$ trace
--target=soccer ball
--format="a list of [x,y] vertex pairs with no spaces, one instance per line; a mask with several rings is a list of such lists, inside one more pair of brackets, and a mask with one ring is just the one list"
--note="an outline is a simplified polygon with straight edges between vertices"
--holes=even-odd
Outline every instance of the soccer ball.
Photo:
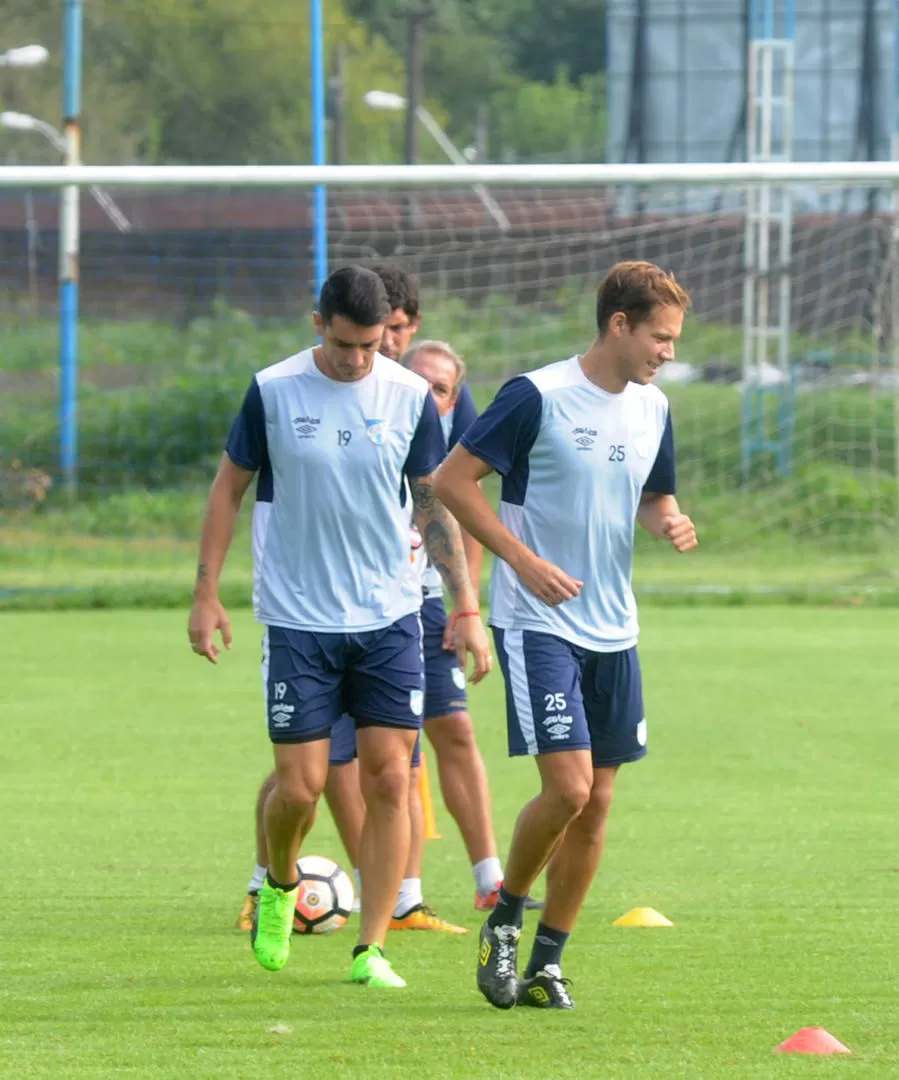
[[354,899],[354,890],[352,880],[341,867],[327,857],[313,856],[300,857],[297,863],[299,881],[294,920],[294,932],[305,934],[320,934],[331,933],[344,926],[350,915]]

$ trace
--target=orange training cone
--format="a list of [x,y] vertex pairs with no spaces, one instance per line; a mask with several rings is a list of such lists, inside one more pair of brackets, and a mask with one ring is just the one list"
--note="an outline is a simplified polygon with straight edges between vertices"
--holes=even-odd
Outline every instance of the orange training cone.
[[820,1027],[807,1027],[800,1030],[792,1036],[774,1048],[775,1053],[794,1053],[823,1055],[838,1053],[852,1053],[849,1049],[826,1030]]
[[612,926],[627,927],[670,927],[675,924],[653,908],[641,907],[632,909],[613,922]]
[[423,809],[424,833],[426,840],[440,839],[441,837],[437,830],[426,757],[423,748],[420,753],[419,786],[419,794]]

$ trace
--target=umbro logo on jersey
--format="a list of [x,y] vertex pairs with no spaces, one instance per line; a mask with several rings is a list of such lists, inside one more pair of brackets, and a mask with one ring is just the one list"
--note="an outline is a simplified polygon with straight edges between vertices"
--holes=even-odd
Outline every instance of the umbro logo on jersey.
[[577,427],[571,431],[578,449],[585,450],[590,449],[593,445],[598,434],[597,430],[585,427]]
[[299,416],[293,418],[292,423],[298,438],[304,439],[314,437],[318,430],[321,422],[319,418],[307,416]]

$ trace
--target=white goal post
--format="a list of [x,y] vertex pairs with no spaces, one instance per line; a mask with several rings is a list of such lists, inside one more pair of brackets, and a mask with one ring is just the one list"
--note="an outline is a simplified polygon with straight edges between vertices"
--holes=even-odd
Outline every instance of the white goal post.
[[49,187],[102,185],[109,187],[204,186],[398,186],[435,186],[462,187],[477,184],[524,186],[571,186],[590,185],[613,186],[733,186],[759,183],[870,187],[899,186],[899,161],[865,162],[779,162],[652,164],[481,164],[451,165],[300,165],[10,166],[0,167],[0,187]]

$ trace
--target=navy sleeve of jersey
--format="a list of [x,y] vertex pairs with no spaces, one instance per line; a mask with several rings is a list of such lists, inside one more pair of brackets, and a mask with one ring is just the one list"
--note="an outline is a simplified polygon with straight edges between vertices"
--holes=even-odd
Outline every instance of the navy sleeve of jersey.
[[643,490],[649,492],[660,494],[676,494],[675,458],[674,441],[671,417],[669,411],[656,459]]
[[258,382],[254,377],[246,393],[241,409],[234,422],[226,446],[226,452],[234,464],[247,470],[256,471],[268,464],[268,452],[264,408]]
[[485,462],[501,475],[507,476],[519,465],[525,462],[539,433],[542,415],[542,394],[528,377],[520,376],[511,380],[502,387],[493,401],[461,438],[460,443],[472,454]]
[[425,396],[423,408],[415,432],[411,441],[404,469],[406,477],[421,477],[428,476],[436,470],[446,456],[446,443],[438,411],[432,395],[429,391]]
[[447,448],[450,450],[454,447],[461,437],[471,426],[478,417],[477,410],[468,383],[462,382],[453,411],[452,424]]

